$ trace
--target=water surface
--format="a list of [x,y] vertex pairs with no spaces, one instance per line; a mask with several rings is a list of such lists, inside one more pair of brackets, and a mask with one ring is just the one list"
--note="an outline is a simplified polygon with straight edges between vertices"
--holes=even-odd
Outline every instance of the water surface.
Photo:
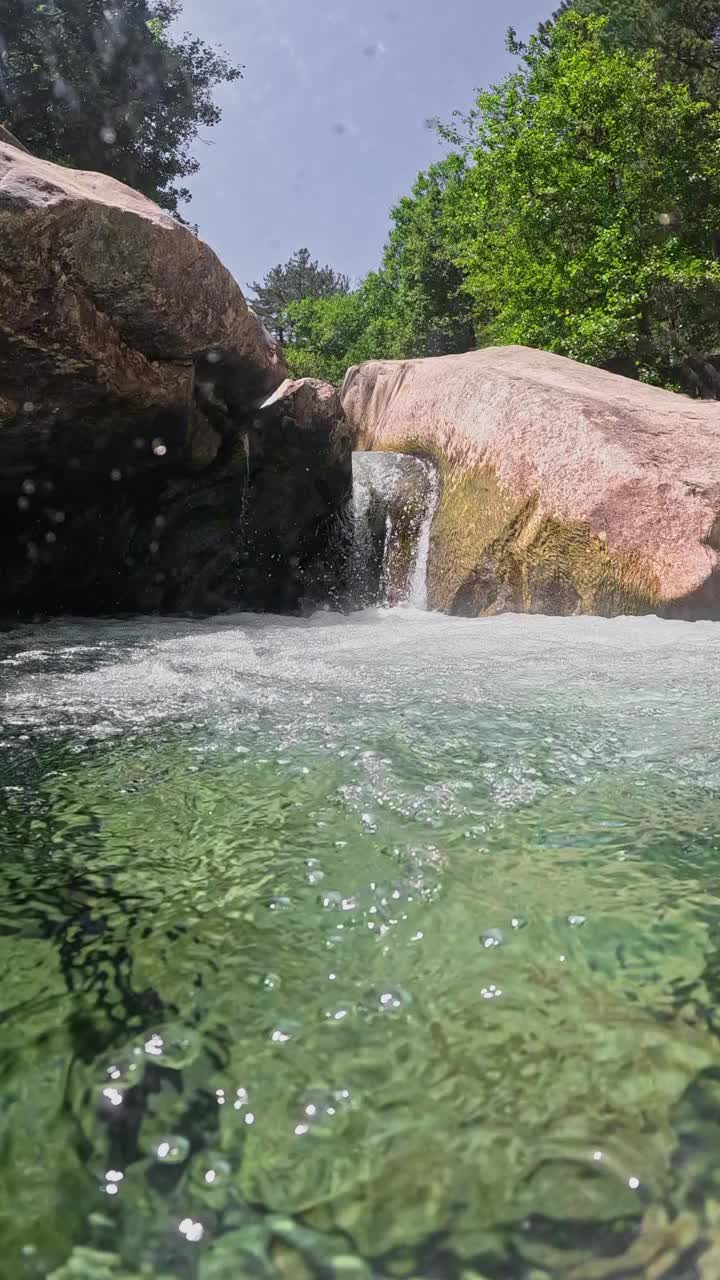
[[299,620],[240,616],[215,622],[63,622],[1,635],[0,832],[1,1073],[0,1274],[4,1280],[240,1280],[249,1277],[495,1277],[720,1276],[720,961],[720,702],[720,626],[639,620],[453,619],[403,609]]

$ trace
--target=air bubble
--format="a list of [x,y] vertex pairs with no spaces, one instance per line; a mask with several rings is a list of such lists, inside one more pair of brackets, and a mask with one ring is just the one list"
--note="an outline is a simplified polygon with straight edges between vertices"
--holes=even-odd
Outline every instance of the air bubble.
[[313,858],[310,858],[305,860],[305,881],[310,885],[315,885],[321,883],[324,878],[324,873],[318,860]]
[[178,1165],[183,1163],[188,1157],[190,1150],[190,1143],[185,1137],[178,1135],[171,1135],[160,1139],[153,1144],[152,1155],[159,1163],[166,1165]]
[[399,986],[386,985],[377,988],[367,994],[363,1003],[363,1012],[386,1014],[398,1014],[411,1006],[412,998],[408,992]]
[[492,928],[483,932],[481,936],[481,941],[484,948],[493,948],[501,946],[504,941],[504,936],[502,930],[498,928]]
[[198,1057],[201,1046],[200,1038],[196,1032],[176,1024],[172,1024],[158,1029],[149,1035],[143,1043],[144,1052],[148,1058],[167,1068],[179,1070],[190,1065]]
[[284,1044],[297,1036],[302,1028],[302,1024],[296,1021],[290,1020],[285,1020],[274,1027],[271,1033],[270,1038],[273,1043],[280,1044]]

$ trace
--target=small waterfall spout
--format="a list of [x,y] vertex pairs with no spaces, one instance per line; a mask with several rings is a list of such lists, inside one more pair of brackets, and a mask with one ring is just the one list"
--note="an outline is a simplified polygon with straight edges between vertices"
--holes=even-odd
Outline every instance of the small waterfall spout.
[[412,455],[384,452],[356,452],[353,456],[353,600],[356,606],[405,604],[421,609],[427,608],[427,577],[432,525],[438,498],[439,484],[436,470],[430,462]]
[[427,490],[424,513],[417,540],[413,570],[408,597],[408,604],[420,610],[426,610],[428,598],[428,572],[432,525],[439,498],[439,478],[436,468],[430,463],[423,461],[427,479]]

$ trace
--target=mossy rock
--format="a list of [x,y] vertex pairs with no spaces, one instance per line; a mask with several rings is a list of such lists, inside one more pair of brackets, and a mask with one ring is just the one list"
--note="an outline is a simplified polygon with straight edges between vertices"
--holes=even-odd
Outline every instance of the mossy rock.
[[[491,466],[462,466],[438,451],[429,451],[426,442],[404,442],[404,451],[432,459],[440,474],[440,496],[432,527],[428,590],[430,608],[463,616],[477,616],[511,612],[567,616],[580,613],[613,616],[656,612],[660,597],[658,580],[651,566],[635,553],[611,553],[604,535],[594,535],[587,523],[563,519],[542,512],[536,495],[515,499],[500,483]],[[398,442],[388,444],[388,449],[400,451]]]

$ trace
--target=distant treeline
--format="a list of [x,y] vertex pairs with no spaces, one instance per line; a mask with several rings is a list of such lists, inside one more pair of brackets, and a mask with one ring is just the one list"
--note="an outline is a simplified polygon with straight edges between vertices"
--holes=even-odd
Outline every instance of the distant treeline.
[[720,2],[705,0],[570,0],[524,45],[511,29],[507,45],[518,61],[517,69],[497,86],[478,93],[470,110],[435,126],[448,151],[444,158],[419,175],[410,194],[392,211],[392,227],[380,266],[351,292],[342,276],[336,292],[289,302],[282,311],[282,329],[293,371],[337,381],[349,365],[372,358],[403,358],[449,353],[489,344],[525,343],[661,385],[707,395],[720,393],[714,358],[720,354]]

